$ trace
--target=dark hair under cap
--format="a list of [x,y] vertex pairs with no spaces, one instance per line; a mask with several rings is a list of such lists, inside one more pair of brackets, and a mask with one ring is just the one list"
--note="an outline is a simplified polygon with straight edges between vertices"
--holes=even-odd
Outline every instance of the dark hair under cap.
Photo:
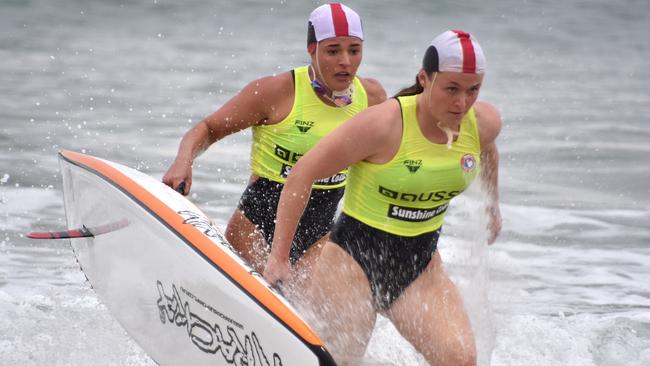
[[423,60],[422,67],[428,74],[435,72],[439,72],[439,57],[438,52],[436,46],[430,45],[427,49],[424,56]]
[[317,42],[315,31],[315,29],[312,22],[310,20],[308,23],[307,41],[307,45],[309,45],[312,43]]

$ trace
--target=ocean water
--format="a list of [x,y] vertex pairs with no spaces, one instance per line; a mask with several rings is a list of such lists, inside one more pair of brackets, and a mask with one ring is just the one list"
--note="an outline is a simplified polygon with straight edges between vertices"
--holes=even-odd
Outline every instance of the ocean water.
[[[463,295],[477,336],[480,365],[555,365],[650,366],[650,168],[647,157],[650,152],[650,45],[647,40],[650,3],[644,0],[568,0],[418,1],[380,2],[361,0],[346,2],[363,16],[366,36],[364,61],[359,74],[379,79],[390,94],[411,83],[431,37],[447,29],[467,29],[479,39],[488,58],[488,71],[480,97],[499,107],[505,124],[498,141],[501,156],[500,189],[504,229],[496,244],[486,247],[480,192],[476,186],[453,203],[440,244],[444,262]],[[0,365],[150,365],[154,364],[112,317],[85,280],[66,241],[31,241],[23,236],[27,231],[60,228],[65,225],[57,153],[61,148],[84,152],[134,167],[160,178],[174,157],[182,133],[255,78],[284,71],[309,62],[305,49],[307,15],[319,3],[290,1],[168,1],[1,0],[0,5]],[[197,161],[192,198],[223,228],[247,181],[250,133],[246,132],[221,140]],[[384,318],[379,319],[364,362],[368,365],[425,365],[423,361]]]

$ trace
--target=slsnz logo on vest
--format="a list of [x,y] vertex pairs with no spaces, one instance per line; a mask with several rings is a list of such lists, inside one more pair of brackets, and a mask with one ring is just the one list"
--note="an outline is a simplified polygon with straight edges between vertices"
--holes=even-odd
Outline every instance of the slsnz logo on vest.
[[418,169],[422,166],[422,160],[420,159],[416,160],[406,159],[408,160],[404,160],[403,164],[407,167],[410,173],[416,173]]
[[315,122],[313,121],[308,121],[296,119],[294,122],[294,126],[296,126],[299,131],[303,134],[310,130],[315,124]]
[[463,169],[465,172],[469,172],[473,170],[476,165],[476,158],[471,154],[465,154],[461,159],[461,165]]

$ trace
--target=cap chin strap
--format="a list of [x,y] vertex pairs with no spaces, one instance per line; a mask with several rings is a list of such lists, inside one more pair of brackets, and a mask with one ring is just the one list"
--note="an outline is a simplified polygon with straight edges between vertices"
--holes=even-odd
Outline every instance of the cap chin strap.
[[[343,107],[352,103],[352,97],[354,93],[354,84],[352,81],[348,86],[348,87],[342,90],[332,90],[327,84],[324,79],[322,81],[318,80],[316,72],[310,63],[309,70],[313,75],[313,79],[310,77],[312,87],[322,96],[339,107]],[[318,70],[318,75],[322,75],[319,64],[318,47],[318,41],[316,44],[316,66]],[[331,91],[331,97],[328,92],[328,91]]]

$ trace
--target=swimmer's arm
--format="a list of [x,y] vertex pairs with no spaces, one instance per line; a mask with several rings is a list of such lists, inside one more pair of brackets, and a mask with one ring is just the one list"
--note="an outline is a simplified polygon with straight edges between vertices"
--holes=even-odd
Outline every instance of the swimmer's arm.
[[189,194],[192,182],[192,166],[195,159],[217,141],[229,135],[249,127],[279,118],[278,107],[286,101],[282,98],[293,97],[293,82],[290,72],[273,77],[266,77],[253,81],[246,86],[235,96],[216,111],[202,120],[185,134],[182,139],[175,159],[163,177],[163,182],[173,188],[178,187],[181,182],[185,182],[185,189],[183,194]]
[[501,230],[501,218],[499,206],[498,172],[499,168],[499,155],[496,143],[496,139],[501,130],[502,124],[501,116],[496,108],[490,104],[485,102],[477,102],[475,106],[481,144],[481,179],[485,187],[487,194],[487,209],[489,216],[488,221],[489,234],[488,243],[492,244]]
[[[289,257],[289,251],[298,223],[307,204],[313,182],[319,179],[329,177],[361,160],[374,160],[377,155],[385,152],[386,148],[396,133],[401,133],[401,121],[399,105],[396,100],[389,100],[384,103],[367,109],[349,120],[323,139],[298,161],[291,171],[284,186],[278,206],[276,226],[271,255],[275,261],[285,263]],[[395,126],[400,128],[396,131]]]

